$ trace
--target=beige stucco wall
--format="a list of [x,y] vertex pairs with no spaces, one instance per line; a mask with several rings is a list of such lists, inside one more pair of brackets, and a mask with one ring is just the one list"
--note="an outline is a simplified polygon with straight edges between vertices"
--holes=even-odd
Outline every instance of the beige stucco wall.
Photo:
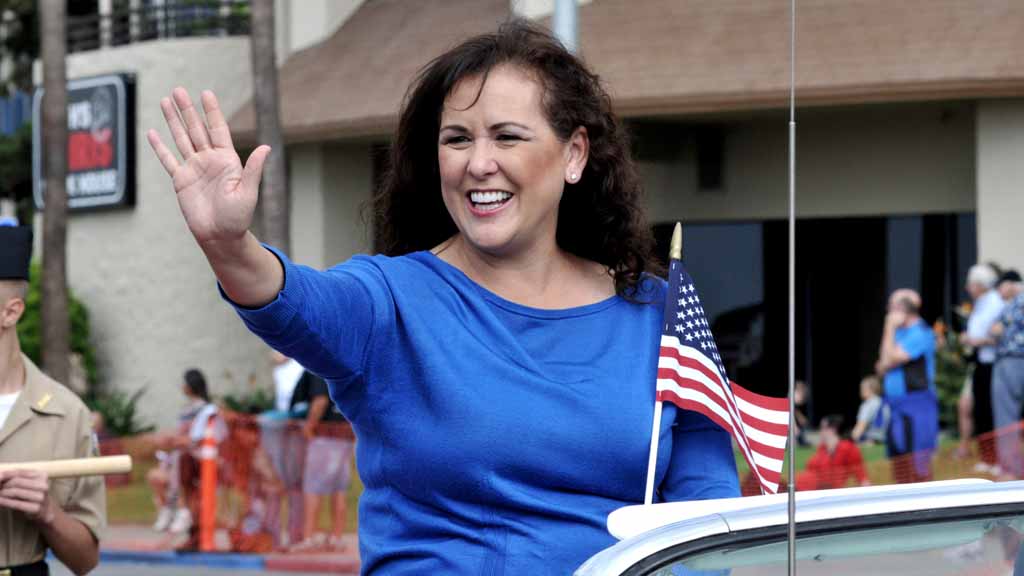
[[289,187],[291,195],[290,222],[292,259],[297,262],[318,268],[325,267],[324,242],[324,169],[323,146],[319,144],[302,144],[289,146]]
[[[527,18],[539,18],[549,16],[553,13],[556,0],[510,0],[510,8],[514,14]],[[577,0],[577,4],[581,6],[592,2],[592,0]]]
[[276,44],[275,48],[279,62],[283,62],[291,54],[316,44],[328,37],[357,9],[367,0],[276,0],[275,4]]
[[[974,113],[972,104],[947,103],[802,110],[797,114],[797,210],[800,217],[816,217],[974,211]],[[724,188],[719,192],[698,192],[693,132],[681,124],[677,136],[681,142],[673,158],[639,162],[648,196],[653,220],[735,220],[785,218],[788,208],[788,117],[780,111],[738,120],[720,119],[726,125]]]
[[67,63],[69,78],[116,72],[136,73],[136,204],[134,208],[70,214],[68,233],[68,269],[70,286],[88,307],[103,383],[126,392],[148,387],[140,407],[145,418],[164,426],[173,423],[182,399],[180,387],[182,371],[195,365],[206,373],[212,392],[219,394],[254,383],[268,386],[265,346],[247,332],[230,308],[221,301],[208,266],[183,223],[169,178],[150,150],[144,134],[148,128],[158,128],[167,144],[171,142],[157,102],[180,82],[194,94],[205,87],[216,91],[228,116],[250,97],[251,87],[247,38],[163,40],[71,55]]
[[1024,235],[1021,231],[1024,214],[1024,99],[979,102],[977,113],[977,221],[979,258],[984,261],[993,260],[1004,266],[1024,269]]
[[372,225],[362,220],[363,208],[371,199],[373,181],[371,147],[365,143],[349,143],[345,144],[332,144],[325,147],[325,184],[324,245],[325,265],[329,266],[345,260],[357,253],[370,253],[373,244]]
[[372,187],[371,145],[363,143],[298,144],[290,149],[290,184],[292,192],[291,226],[292,230],[292,256],[296,261],[318,268],[326,268],[343,261],[357,253],[368,253],[372,247],[372,229],[361,217],[363,206],[370,200]]

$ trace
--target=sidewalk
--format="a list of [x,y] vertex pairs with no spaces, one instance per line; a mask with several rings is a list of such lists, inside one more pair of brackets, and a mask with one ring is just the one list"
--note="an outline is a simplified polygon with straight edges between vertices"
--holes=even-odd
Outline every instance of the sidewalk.
[[[184,541],[185,535],[174,535],[155,532],[147,525],[127,525],[119,524],[108,527],[101,543],[101,561],[202,566],[207,568],[235,570],[248,569],[296,572],[328,573],[355,576],[359,573],[358,541],[355,534],[346,534],[346,549],[340,552],[291,554],[279,553],[257,554],[242,554],[226,552],[202,553],[178,553],[173,549]],[[214,541],[218,549],[228,550],[227,531],[219,530]]]

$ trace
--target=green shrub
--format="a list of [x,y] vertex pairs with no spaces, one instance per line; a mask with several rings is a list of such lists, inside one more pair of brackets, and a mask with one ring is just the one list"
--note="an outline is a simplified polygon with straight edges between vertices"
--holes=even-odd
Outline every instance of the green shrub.
[[[41,348],[41,268],[35,261],[31,266],[29,290],[26,300],[26,309],[17,327],[20,344],[23,352],[36,364],[40,364]],[[71,326],[70,347],[72,352],[80,355],[86,376],[86,381],[90,390],[96,387],[98,380],[94,350],[90,340],[89,314],[84,304],[75,297],[73,293],[69,293],[69,318]]]
[[274,408],[274,396],[270,391],[260,388],[256,388],[243,393],[231,393],[223,395],[220,399],[221,404],[230,410],[241,413],[248,414],[257,414]]
[[938,346],[936,352],[935,381],[937,395],[939,400],[940,416],[940,426],[945,429],[957,429],[958,414],[957,409],[958,400],[967,376],[968,367],[964,352],[957,339],[957,335],[954,331],[946,329],[944,325],[938,324],[935,327]]
[[145,387],[131,394],[120,391],[116,391],[88,394],[84,400],[87,406],[92,410],[100,413],[103,418],[105,432],[113,436],[122,437],[138,435],[153,431],[156,426],[142,423],[137,408],[138,402],[145,391]]

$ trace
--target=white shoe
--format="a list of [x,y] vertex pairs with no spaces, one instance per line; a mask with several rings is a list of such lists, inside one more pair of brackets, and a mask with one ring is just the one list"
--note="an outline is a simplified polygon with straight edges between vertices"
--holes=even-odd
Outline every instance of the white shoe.
[[980,474],[992,474],[992,467],[984,462],[977,462],[972,469],[973,473]]
[[174,517],[168,529],[171,533],[180,534],[187,532],[192,527],[192,518],[188,508],[180,508],[174,515]]
[[174,516],[174,510],[168,507],[164,506],[159,509],[157,518],[152,527],[153,531],[162,532],[167,530],[171,523]]

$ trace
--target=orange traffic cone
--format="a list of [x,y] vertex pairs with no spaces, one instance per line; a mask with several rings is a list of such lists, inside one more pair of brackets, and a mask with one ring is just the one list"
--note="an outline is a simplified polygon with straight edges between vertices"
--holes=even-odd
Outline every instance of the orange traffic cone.
[[214,433],[214,420],[217,416],[211,416],[208,420],[199,451],[200,484],[199,537],[199,550],[205,552],[214,551],[214,537],[216,526],[217,487],[217,470],[218,448]]

